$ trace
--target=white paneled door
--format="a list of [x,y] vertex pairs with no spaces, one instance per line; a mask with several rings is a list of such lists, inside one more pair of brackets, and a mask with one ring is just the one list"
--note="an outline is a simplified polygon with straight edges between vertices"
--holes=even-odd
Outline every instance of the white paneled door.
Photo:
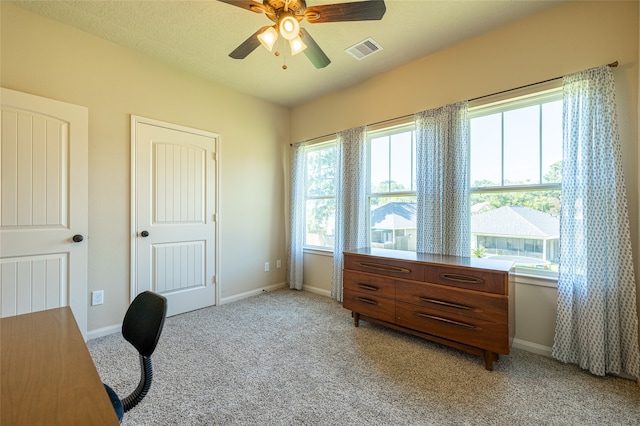
[[168,315],[173,315],[217,304],[216,276],[217,254],[217,164],[216,159],[218,136],[212,133],[133,116],[132,125],[133,208],[132,217],[133,239],[132,258],[132,296],[145,290],[152,290],[168,297]]
[[70,305],[82,333],[86,339],[88,295],[87,291],[88,237],[88,112],[87,108],[2,88],[0,92],[1,100],[0,201],[0,315],[4,317]]

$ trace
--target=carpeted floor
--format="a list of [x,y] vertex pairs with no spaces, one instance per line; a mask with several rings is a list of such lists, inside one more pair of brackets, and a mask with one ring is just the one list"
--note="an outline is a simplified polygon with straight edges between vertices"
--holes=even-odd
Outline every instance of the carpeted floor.
[[[634,381],[611,377],[599,378],[570,365],[517,349],[508,356],[502,356],[492,372],[485,371],[483,359],[364,322],[354,328],[350,313],[332,299],[306,292],[278,290],[233,303],[168,318],[154,357],[154,381],[149,394],[136,408],[125,414],[123,425],[636,425],[640,424],[640,386]],[[134,389],[139,378],[139,364],[136,352],[119,333],[90,341],[88,345],[102,379],[124,397]]]

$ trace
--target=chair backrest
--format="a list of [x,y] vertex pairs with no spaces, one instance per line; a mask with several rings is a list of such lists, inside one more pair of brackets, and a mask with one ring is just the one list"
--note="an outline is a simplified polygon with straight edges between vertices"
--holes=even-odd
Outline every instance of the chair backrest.
[[129,307],[125,315],[122,326],[122,331],[123,337],[135,347],[141,356],[148,357],[154,352],[162,330],[166,316],[167,308],[167,299],[163,296],[150,291],[146,291],[137,295]]

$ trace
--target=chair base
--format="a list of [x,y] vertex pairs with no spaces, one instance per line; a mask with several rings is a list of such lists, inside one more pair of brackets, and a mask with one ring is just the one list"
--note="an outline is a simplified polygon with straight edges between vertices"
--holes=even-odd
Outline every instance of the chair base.
[[121,422],[124,414],[124,408],[122,403],[115,391],[107,385],[103,383],[104,386],[107,393],[108,394],[117,416],[119,422]]

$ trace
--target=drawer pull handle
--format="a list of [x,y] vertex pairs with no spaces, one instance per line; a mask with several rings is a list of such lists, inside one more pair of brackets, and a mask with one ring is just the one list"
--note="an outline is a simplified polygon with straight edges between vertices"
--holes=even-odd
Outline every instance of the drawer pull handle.
[[379,289],[378,287],[371,285],[363,283],[358,283],[357,286],[362,289],[372,291],[378,291]]
[[419,300],[423,302],[435,304],[464,310],[475,311],[476,309],[472,307],[464,305],[458,304],[453,303],[440,300],[423,297],[418,297]]
[[414,312],[414,316],[415,315],[422,318],[430,319],[438,321],[447,323],[453,325],[462,327],[470,329],[476,329],[476,326],[466,323],[452,320],[436,316],[426,314],[418,312]]
[[363,262],[359,262],[359,265],[363,267],[382,271],[408,274],[411,273],[411,270],[406,268],[397,267],[389,265],[385,265],[373,263]]
[[374,300],[366,298],[360,297],[356,297],[355,299],[360,302],[372,305],[379,305],[377,304],[379,303]]
[[480,284],[484,283],[484,280],[480,278],[469,276],[457,274],[443,273],[439,275],[442,279],[468,284]]

